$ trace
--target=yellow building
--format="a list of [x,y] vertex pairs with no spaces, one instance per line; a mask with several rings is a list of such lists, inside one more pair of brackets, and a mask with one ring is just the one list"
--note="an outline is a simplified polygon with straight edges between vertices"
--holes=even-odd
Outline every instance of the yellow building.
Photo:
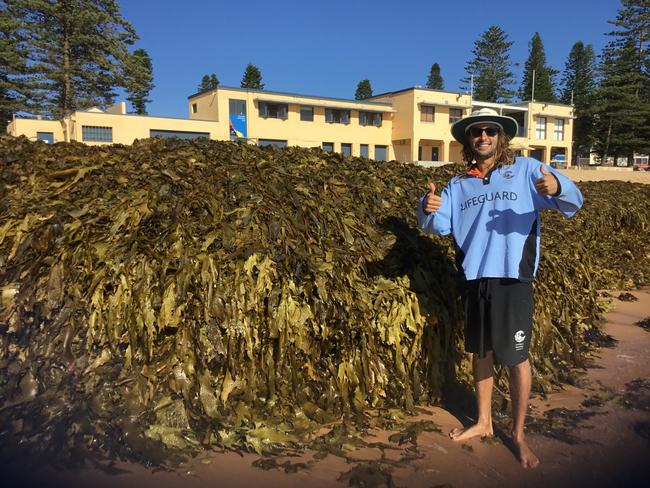
[[535,102],[499,103],[472,101],[469,94],[427,89],[415,87],[374,96],[370,99],[390,102],[395,110],[393,121],[392,143],[396,157],[399,161],[445,161],[462,162],[461,146],[452,136],[450,130],[451,124],[475,110],[485,107],[495,109],[499,114],[512,117],[518,122],[519,131],[512,144],[518,154],[533,157],[548,164],[559,155],[564,156],[564,161],[571,161],[571,152],[573,121],[573,106]]
[[460,154],[462,147],[452,136],[450,130],[451,124],[469,114],[472,108],[470,96],[466,94],[419,88],[415,87],[374,96],[370,99],[388,102],[395,108],[391,141],[397,159],[401,161],[447,161],[460,162],[462,158]]
[[189,96],[189,115],[191,120],[196,118],[214,120],[219,124],[218,139],[242,139],[261,145],[320,147],[325,150],[340,152],[347,155],[367,157],[380,160],[395,159],[391,144],[392,118],[396,111],[390,103],[378,101],[356,101],[260,90],[222,87]]
[[171,136],[184,138],[203,137],[219,140],[243,140],[249,143],[262,145],[316,147],[349,155],[409,162],[461,162],[461,147],[451,136],[450,125],[477,108],[488,107],[516,119],[519,125],[519,134],[511,141],[519,154],[529,155],[547,163],[562,156],[565,161],[571,161],[573,110],[572,106],[534,102],[522,102],[502,104],[472,100],[469,94],[415,87],[377,95],[362,101],[220,86],[188,97],[189,119],[128,115],[123,102],[105,111],[94,109],[76,112],[60,121],[16,118],[8,125],[8,133],[51,142],[74,140],[90,144],[131,143],[136,139],[158,136]]
[[94,108],[83,111],[77,111],[59,121],[15,117],[9,124],[7,128],[8,133],[15,136],[22,135],[34,140],[43,140],[49,143],[75,141],[83,142],[90,145],[101,145],[113,143],[132,144],[134,140],[158,136],[172,136],[184,138],[200,137],[217,138],[218,125],[213,121],[133,115],[126,113],[126,106],[123,101],[104,111]]
[[474,101],[473,108],[491,108],[503,115],[510,116],[518,122],[519,128],[518,136],[512,140],[512,145],[520,154],[530,156],[546,163],[561,159],[557,156],[563,156],[562,160],[568,162],[572,161],[572,140],[574,111],[572,106],[559,104],[540,102],[520,102],[504,104]]

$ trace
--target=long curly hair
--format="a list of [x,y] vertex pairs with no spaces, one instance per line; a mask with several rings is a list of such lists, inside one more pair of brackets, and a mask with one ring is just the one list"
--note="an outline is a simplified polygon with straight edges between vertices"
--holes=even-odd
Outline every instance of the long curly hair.
[[[510,137],[502,131],[499,131],[497,144],[495,165],[508,165],[514,163],[514,152],[510,147]],[[462,159],[469,165],[473,163],[475,159],[475,154],[467,137],[462,150]]]

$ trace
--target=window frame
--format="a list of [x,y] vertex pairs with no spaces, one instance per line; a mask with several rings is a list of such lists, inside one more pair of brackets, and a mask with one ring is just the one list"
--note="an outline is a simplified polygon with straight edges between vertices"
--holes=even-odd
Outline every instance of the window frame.
[[[420,122],[429,123],[435,123],[435,115],[436,111],[435,109],[435,105],[425,104],[421,104],[420,107]],[[430,114],[426,113],[424,109],[431,109],[431,113]],[[431,116],[431,120],[427,120],[429,115]]]
[[[302,121],[306,121],[313,122],[314,120],[314,106],[302,105],[300,107],[300,120]],[[310,118],[305,118],[303,115],[304,111],[306,111],[309,110],[310,114]]]
[[[451,107],[450,109],[449,107],[449,123],[452,124],[463,118],[463,109],[455,108]],[[452,116],[452,111],[460,113],[459,114],[456,118],[456,116]]]
[[[564,129],[565,123],[564,119],[556,118],[554,122],[554,140],[557,141],[564,141]],[[560,123],[558,127],[558,122]]]
[[[374,159],[377,161],[387,161],[388,159],[388,146],[386,145],[374,145]],[[384,153],[384,158],[382,159],[377,159],[377,150],[379,149],[383,149]]]
[[[333,153],[334,151],[334,142],[323,142],[321,146],[321,149],[325,152],[329,152]],[[332,149],[328,149],[327,150],[326,145],[330,145]]]
[[149,130],[149,137],[177,138],[183,140],[188,140],[202,138],[210,138],[210,132],[183,131],[177,130],[153,129],[153,128]]
[[104,142],[113,143],[113,126],[108,126],[82,125],[82,142]]
[[381,127],[383,122],[383,115],[381,112],[367,111],[359,111],[359,125],[364,126],[370,126]]
[[346,109],[325,108],[325,123],[337,123],[342,124],[349,125],[350,123],[351,110]]
[[36,136],[37,140],[39,140],[44,142],[48,144],[53,144],[55,141],[53,132],[41,131],[37,131],[37,135]]
[[[341,154],[350,157],[352,156],[352,143],[341,143]],[[349,149],[349,153],[346,153],[345,148]]]
[[[541,116],[537,116],[536,119],[536,139],[541,140],[545,140],[546,138],[546,133],[547,117]],[[539,122],[543,121],[543,123]]]
[[288,143],[288,140],[268,139],[264,139],[262,138],[257,140],[257,145],[260,147],[266,147],[271,146],[277,148],[283,148],[287,147]]
[[288,120],[288,103],[259,101],[258,104],[258,113],[260,118],[269,119],[273,119]]
[[[360,144],[360,157],[363,157],[367,159],[369,158],[369,144]],[[365,151],[365,155],[364,153]]]
[[[229,98],[229,116],[247,116],[247,104],[245,99],[239,99]],[[236,110],[239,108],[243,108],[243,110]]]

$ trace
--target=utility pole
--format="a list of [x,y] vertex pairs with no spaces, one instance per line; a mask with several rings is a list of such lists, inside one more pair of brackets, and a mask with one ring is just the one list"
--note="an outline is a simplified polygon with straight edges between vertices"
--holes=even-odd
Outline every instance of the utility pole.
[[475,75],[471,74],[470,79],[470,105],[472,105],[473,101],[473,84],[474,76]]
[[532,73],[532,78],[531,97],[531,102],[533,102],[535,101],[534,97],[535,87],[535,71],[533,68]]

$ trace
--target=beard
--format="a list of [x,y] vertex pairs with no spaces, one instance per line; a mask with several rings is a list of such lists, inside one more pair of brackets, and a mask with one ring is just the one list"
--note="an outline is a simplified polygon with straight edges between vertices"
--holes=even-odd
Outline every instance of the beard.
[[496,155],[497,151],[497,148],[495,144],[495,147],[491,148],[487,150],[481,151],[475,148],[472,148],[472,151],[474,154],[475,159],[487,159],[492,157]]

